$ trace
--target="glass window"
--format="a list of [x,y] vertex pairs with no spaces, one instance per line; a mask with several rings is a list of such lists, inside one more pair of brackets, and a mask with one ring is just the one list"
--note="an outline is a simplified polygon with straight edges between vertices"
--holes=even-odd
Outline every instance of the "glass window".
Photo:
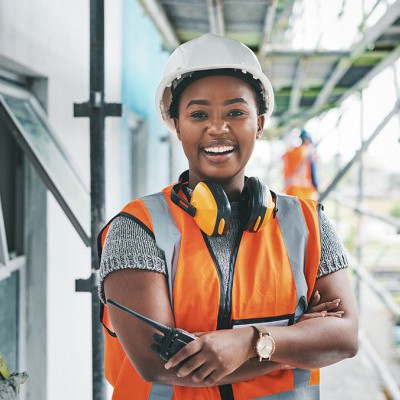
[[23,208],[24,201],[23,196],[24,168],[23,155],[22,151],[15,142],[10,131],[0,118],[0,205],[1,209],[0,214],[0,264],[6,264],[8,259],[8,254],[12,258],[23,253],[23,233],[22,226],[24,218],[23,214],[24,206]]
[[20,306],[19,302],[20,290],[20,271],[24,264],[13,264],[12,260],[24,254],[24,231],[23,227],[24,221],[24,163],[22,150],[17,145],[4,121],[0,117],[0,240],[0,351],[4,356],[10,371],[17,371],[19,366],[19,330]]
[[90,195],[63,149],[53,133],[39,104],[29,93],[17,92],[5,94],[0,85],[0,118],[7,120],[15,137],[28,159],[35,167],[48,188],[52,193],[86,244],[90,246]]

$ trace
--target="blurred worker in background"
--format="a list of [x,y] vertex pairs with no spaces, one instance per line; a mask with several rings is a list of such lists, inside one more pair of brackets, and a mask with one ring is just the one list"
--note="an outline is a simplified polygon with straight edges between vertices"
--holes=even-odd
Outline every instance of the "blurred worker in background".
[[301,145],[288,150],[283,156],[284,166],[285,194],[296,196],[303,198],[318,199],[318,187],[316,175],[316,163],[313,142],[310,133],[303,129],[300,134]]

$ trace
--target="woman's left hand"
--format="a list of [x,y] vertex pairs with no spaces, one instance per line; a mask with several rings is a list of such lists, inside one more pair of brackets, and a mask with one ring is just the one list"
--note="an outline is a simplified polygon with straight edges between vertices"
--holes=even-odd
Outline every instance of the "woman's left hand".
[[299,322],[310,319],[315,318],[324,317],[328,316],[329,317],[336,317],[341,318],[345,311],[336,311],[340,303],[340,299],[336,299],[329,301],[320,303],[321,297],[318,289],[313,295],[311,299],[307,310],[306,311],[297,322]]
[[222,330],[205,333],[196,333],[197,339],[189,343],[171,358],[165,365],[166,369],[172,368],[183,362],[177,372],[178,377],[186,377],[193,373],[192,379],[196,382],[203,382],[208,386],[216,385],[224,376],[228,375],[237,369],[251,357],[252,344],[254,343],[255,331],[251,326],[245,328]]

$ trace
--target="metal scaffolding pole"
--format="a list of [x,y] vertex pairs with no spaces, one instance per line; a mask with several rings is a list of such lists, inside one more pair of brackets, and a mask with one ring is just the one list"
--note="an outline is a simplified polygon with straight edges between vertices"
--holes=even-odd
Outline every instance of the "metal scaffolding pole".
[[[396,62],[394,62],[391,68],[392,68],[394,84],[396,95],[397,101],[400,101],[400,88],[397,72]],[[399,111],[398,115],[399,133],[400,131],[400,113]],[[400,137],[398,138],[399,142],[400,142]]]
[[382,222],[395,228],[397,233],[400,234],[400,226],[399,219],[394,217],[387,216],[377,213],[371,211],[363,208],[358,207],[356,204],[351,202],[351,200],[336,193],[330,197],[334,200],[335,204],[339,205],[353,211],[356,214],[360,214],[365,216]]
[[97,293],[98,283],[98,273],[97,236],[105,221],[105,139],[104,135],[105,127],[105,116],[122,116],[122,104],[114,103],[105,103],[104,98],[104,0],[90,0],[90,97],[87,102],[74,104],[74,117],[90,117],[90,174],[91,196],[91,276],[87,279],[76,279],[76,292],[91,292],[92,317],[92,400],[104,400],[106,396],[106,388],[103,370],[103,334],[99,320],[99,302]]
[[355,155],[352,158],[337,174],[325,190],[320,196],[318,201],[322,202],[337,185],[339,182],[359,158],[363,152],[367,150],[369,146],[372,142],[379,134],[385,126],[391,119],[395,115],[399,112],[400,108],[400,101],[397,101],[394,107],[386,116],[377,127],[373,133],[364,141],[360,149],[356,151]]
[[[357,269],[361,265],[363,265],[362,261],[363,255],[362,242],[363,220],[364,218],[362,214],[358,214],[357,219],[356,247]],[[364,196],[364,161],[363,152],[359,155],[358,182],[357,207],[360,208],[362,207]],[[364,112],[363,95],[362,91],[359,92],[360,110],[360,146],[362,149],[364,142]],[[361,311],[361,283],[360,278],[358,273],[355,288],[355,294],[358,306],[359,312]]]

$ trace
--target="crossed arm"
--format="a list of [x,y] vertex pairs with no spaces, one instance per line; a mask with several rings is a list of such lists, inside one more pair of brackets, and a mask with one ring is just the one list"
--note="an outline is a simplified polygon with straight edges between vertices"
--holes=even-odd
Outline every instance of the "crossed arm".
[[[191,386],[208,386],[233,383],[250,379],[283,368],[297,367],[306,369],[323,367],[355,355],[357,351],[357,338],[358,326],[355,303],[346,270],[341,270],[318,279],[315,286],[316,295],[312,303],[313,309],[295,325],[284,327],[270,327],[269,331],[275,340],[276,349],[271,362],[257,362],[254,346],[256,335],[254,328],[249,327],[232,330],[224,330],[205,333],[197,333],[198,338],[187,345],[165,364],[149,347],[153,343],[152,335],[155,331],[138,320],[115,308],[109,307],[111,321],[120,341],[132,363],[144,379],[172,385]],[[174,326],[174,321],[169,302],[167,283],[164,276],[150,271],[136,270],[120,270],[112,273],[106,278],[105,285],[106,298],[112,298],[134,310],[169,326]],[[333,309],[333,314],[322,312]],[[323,315],[331,315],[335,317],[323,318]],[[177,365],[185,360],[182,365]]]

